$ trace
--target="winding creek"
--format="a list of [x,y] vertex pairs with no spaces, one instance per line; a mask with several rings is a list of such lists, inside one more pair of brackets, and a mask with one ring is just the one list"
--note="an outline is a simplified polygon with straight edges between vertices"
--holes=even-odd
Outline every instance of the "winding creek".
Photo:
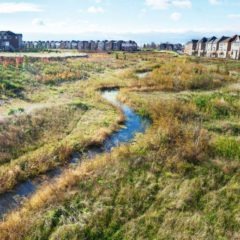
[[[137,133],[144,133],[147,128],[150,124],[150,120],[143,118],[134,112],[131,108],[117,100],[118,90],[116,89],[102,91],[102,97],[110,103],[117,107],[121,109],[124,114],[125,118],[125,123],[123,127],[118,131],[114,133],[106,139],[101,147],[95,147],[88,150],[86,154],[88,159],[93,159],[97,155],[103,153],[110,152],[113,148],[125,143],[128,143],[132,141]],[[49,181],[52,181],[61,175],[65,168],[58,168],[51,171],[40,177],[34,178],[36,179],[28,180],[18,185],[10,192],[5,193],[0,195],[0,219],[4,218],[4,215],[20,206],[24,199],[28,198],[34,193],[35,193],[39,186]],[[73,166],[81,161],[81,153],[74,153],[70,162]]]

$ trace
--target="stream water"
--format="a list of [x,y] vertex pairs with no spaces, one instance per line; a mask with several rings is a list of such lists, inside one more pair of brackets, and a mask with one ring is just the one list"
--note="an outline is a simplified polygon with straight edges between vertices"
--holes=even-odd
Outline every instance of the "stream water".
[[[134,138],[137,133],[144,133],[147,128],[150,124],[149,119],[143,118],[134,112],[131,108],[117,100],[118,91],[116,88],[111,90],[106,90],[102,92],[102,97],[115,106],[120,108],[124,114],[125,118],[125,123],[123,127],[119,130],[106,139],[101,147],[95,147],[88,150],[86,154],[89,159],[94,158],[98,154],[109,152],[114,148],[122,144],[131,142]],[[0,218],[3,218],[5,214],[15,209],[20,206],[23,200],[31,196],[37,189],[42,184],[57,178],[64,170],[64,168],[57,168],[53,170],[40,177],[36,177],[35,179],[29,180],[19,184],[10,192],[5,193],[0,195]],[[81,153],[74,153],[70,162],[70,164],[78,164],[81,160]]]
[[151,72],[150,71],[148,72],[144,72],[136,74],[138,78],[142,79],[143,78],[147,77]]

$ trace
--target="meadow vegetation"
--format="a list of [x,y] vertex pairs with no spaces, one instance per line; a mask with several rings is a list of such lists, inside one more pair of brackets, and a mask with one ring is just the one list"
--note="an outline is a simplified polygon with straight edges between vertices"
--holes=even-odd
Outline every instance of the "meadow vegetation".
[[[62,145],[67,147],[71,139],[79,139],[85,128],[85,123],[89,124],[89,116],[77,123],[81,131],[75,135],[67,134],[83,112],[92,116],[91,109],[97,111],[101,110],[103,115],[108,117],[108,123],[104,126],[109,129],[119,113],[111,107],[103,102],[99,104],[101,98],[95,90],[104,87],[121,86],[119,98],[131,106],[141,115],[151,118],[152,125],[145,134],[139,134],[132,143],[115,149],[111,153],[101,155],[90,161],[86,159],[75,169],[68,169],[54,182],[41,187],[19,210],[8,215],[0,224],[0,239],[52,240],[65,239],[181,239],[240,239],[240,209],[239,205],[240,185],[240,141],[239,137],[240,121],[240,96],[239,79],[229,73],[240,68],[239,62],[190,58],[164,53],[149,53],[123,54],[119,53],[117,58],[113,55],[96,56],[84,61],[101,65],[104,69],[103,73],[94,73],[85,81],[79,82],[79,90],[85,92],[80,102],[57,108],[55,116],[69,114],[69,118],[62,122],[60,117],[59,122],[61,133],[55,134],[56,129],[48,119],[47,114],[41,114],[44,128],[40,130],[37,121],[34,135],[26,132],[25,142],[17,142],[17,152],[11,144],[3,148],[7,151],[0,170],[14,157],[20,158],[27,152],[25,143],[35,149],[38,144],[44,145],[52,141],[52,137],[42,137],[50,130]],[[98,119],[98,112],[92,119],[95,133],[105,117]],[[23,126],[32,124],[32,118],[26,120],[23,115]],[[143,77],[136,75],[146,71],[150,73]],[[47,163],[52,159],[45,154]],[[72,106],[77,107],[76,111],[72,111]],[[7,124],[4,129],[11,128]],[[44,164],[40,162],[38,169]],[[18,138],[12,137],[13,142]]]

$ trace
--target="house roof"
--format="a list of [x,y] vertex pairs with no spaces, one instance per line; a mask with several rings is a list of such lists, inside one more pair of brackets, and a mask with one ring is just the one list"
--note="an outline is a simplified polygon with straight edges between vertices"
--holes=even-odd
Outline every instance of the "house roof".
[[197,40],[192,40],[186,43],[187,44],[197,43],[199,41]]
[[17,35],[22,36],[22,34],[18,34],[14,33],[11,31],[0,31],[0,35],[13,35],[13,36]]
[[197,42],[199,43],[204,43],[208,41],[209,40],[205,37],[204,37]]
[[210,38],[209,38],[207,42],[208,43],[212,43],[218,38],[214,36]]
[[214,41],[214,43],[219,43],[228,39],[230,38],[226,36],[222,36],[224,37],[219,38]]
[[235,35],[233,41],[235,41],[239,39],[240,39],[240,35]]

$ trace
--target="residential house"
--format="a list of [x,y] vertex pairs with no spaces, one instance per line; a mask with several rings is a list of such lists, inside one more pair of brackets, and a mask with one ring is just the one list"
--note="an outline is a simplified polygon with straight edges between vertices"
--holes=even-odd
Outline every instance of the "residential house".
[[83,50],[84,48],[84,42],[83,41],[79,41],[78,44],[78,50]]
[[125,42],[122,43],[122,50],[124,51],[133,52],[138,50],[138,46],[136,42],[134,41],[130,41],[132,40]]
[[3,51],[16,51],[21,49],[23,44],[22,39],[22,34],[16,34],[10,31],[0,31],[0,50]]
[[38,41],[34,41],[33,44],[33,48],[36,49],[40,46],[39,45]]
[[183,50],[183,45],[179,43],[178,44],[174,44],[173,47],[173,51],[182,52]]
[[159,46],[159,50],[166,51],[177,51],[175,52],[179,51],[182,51],[183,47],[182,44],[177,44],[165,43],[161,43]]
[[89,50],[90,46],[90,43],[87,41],[80,41],[78,45],[78,49],[81,50]]
[[125,41],[114,41],[113,44],[113,51],[121,51],[122,49],[122,43]]
[[52,49],[56,49],[56,45],[55,41],[51,41],[50,44],[50,48]]
[[97,49],[97,42],[93,41],[90,41],[89,48],[89,50],[94,51],[98,50]]
[[65,45],[65,41],[60,41],[60,49],[65,49],[66,48]]
[[211,57],[218,57],[219,45],[220,43],[230,37],[222,36],[224,37],[218,38],[217,39],[213,41],[212,48],[212,53]]
[[231,44],[230,57],[235,60],[240,60],[240,35],[236,35],[234,40],[233,40]]
[[60,49],[61,43],[60,41],[56,41],[55,43],[56,47],[56,49]]
[[77,49],[78,47],[78,41],[72,41],[71,44],[71,49]]
[[197,54],[199,57],[207,55],[206,54],[206,46],[208,39],[205,37],[202,38],[202,39],[197,42]]
[[231,48],[231,44],[233,40],[237,37],[235,36],[233,37],[223,38],[221,39],[223,40],[219,41],[219,45],[217,53],[219,59],[220,58],[225,58],[229,57]]
[[105,51],[106,49],[106,42],[108,41],[98,41],[98,42],[97,50],[100,51]]
[[217,50],[213,49],[214,43],[216,41],[217,37],[214,36],[214,37],[209,38],[206,44],[206,56],[209,57],[214,57],[216,53],[216,51]]
[[169,43],[161,43],[159,46],[159,50],[164,51],[173,51],[174,49],[174,45]]
[[106,51],[112,51],[113,49],[113,47],[114,41],[110,40],[112,41],[108,41],[106,44]]
[[197,54],[197,46],[198,40],[192,40],[187,43],[186,44],[184,48],[184,53],[188,55],[193,56]]

